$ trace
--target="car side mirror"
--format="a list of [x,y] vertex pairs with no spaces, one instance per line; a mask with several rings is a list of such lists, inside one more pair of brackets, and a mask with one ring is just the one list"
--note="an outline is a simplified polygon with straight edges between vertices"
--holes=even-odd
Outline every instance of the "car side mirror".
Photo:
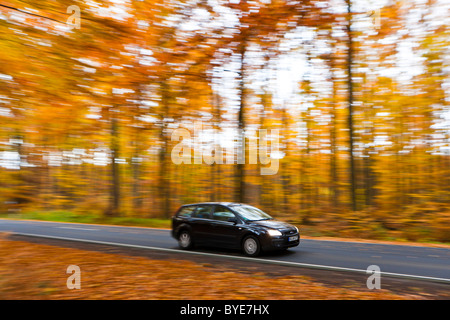
[[237,224],[238,222],[237,218],[231,217],[229,219],[228,217],[228,222],[233,222],[231,223]]

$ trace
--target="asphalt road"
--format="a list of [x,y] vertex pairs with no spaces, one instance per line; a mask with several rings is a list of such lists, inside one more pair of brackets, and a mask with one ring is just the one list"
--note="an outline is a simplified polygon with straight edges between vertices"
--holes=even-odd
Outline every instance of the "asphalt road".
[[[285,252],[266,254],[256,259],[261,262],[324,269],[363,272],[371,265],[378,265],[382,274],[403,277],[413,276],[423,280],[437,281],[450,284],[450,249],[419,246],[379,244],[322,240],[302,239],[300,245]],[[170,235],[170,230],[158,229],[94,225],[37,221],[0,219],[0,232],[10,232],[18,234],[40,236],[109,244],[145,247],[162,250],[178,250],[178,244]],[[194,254],[210,254],[230,257],[230,259],[250,259],[255,262],[255,258],[246,258],[238,251],[204,248],[195,249]]]

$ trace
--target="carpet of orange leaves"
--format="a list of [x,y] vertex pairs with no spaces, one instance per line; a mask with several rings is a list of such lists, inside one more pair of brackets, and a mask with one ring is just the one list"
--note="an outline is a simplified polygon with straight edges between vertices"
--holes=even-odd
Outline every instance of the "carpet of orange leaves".
[[[366,291],[344,288],[325,286],[303,276],[287,276],[273,277],[263,273],[247,274],[221,267],[209,268],[204,265],[188,261],[174,260],[154,260],[144,257],[105,253],[18,241],[8,240],[5,235],[0,235],[0,299],[53,299],[139,299],[165,300],[198,299],[202,300],[213,299],[256,299],[260,300],[269,299],[297,299],[409,299],[412,297],[393,294],[387,290]],[[68,265],[78,265],[81,270],[81,289],[68,290],[66,283],[69,276],[66,272]]]

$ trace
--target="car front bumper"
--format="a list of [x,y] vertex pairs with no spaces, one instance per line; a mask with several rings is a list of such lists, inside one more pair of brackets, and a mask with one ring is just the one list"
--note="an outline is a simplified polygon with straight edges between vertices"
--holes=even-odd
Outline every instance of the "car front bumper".
[[[274,250],[280,250],[298,246],[300,242],[300,234],[294,234],[294,235],[275,237],[268,237],[263,241],[262,245],[262,249],[267,251]],[[297,240],[290,240],[291,238],[297,236]]]

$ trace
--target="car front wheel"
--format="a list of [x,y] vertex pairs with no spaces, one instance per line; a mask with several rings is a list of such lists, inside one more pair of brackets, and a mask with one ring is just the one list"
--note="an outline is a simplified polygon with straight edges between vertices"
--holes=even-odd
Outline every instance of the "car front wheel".
[[255,256],[259,255],[260,251],[261,251],[260,244],[257,238],[253,236],[247,236],[244,240],[242,244],[242,248],[244,252],[247,256],[255,257]]
[[191,235],[189,231],[185,230],[184,230],[179,233],[178,241],[181,248],[187,250],[187,249],[191,249],[193,246],[193,240]]

